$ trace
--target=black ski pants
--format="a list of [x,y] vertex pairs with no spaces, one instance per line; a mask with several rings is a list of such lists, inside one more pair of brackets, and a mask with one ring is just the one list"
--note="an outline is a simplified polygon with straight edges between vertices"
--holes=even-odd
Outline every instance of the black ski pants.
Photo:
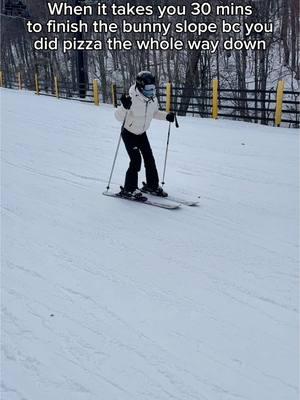
[[146,174],[147,185],[155,190],[159,184],[159,179],[155,162],[153,155],[152,150],[147,137],[146,132],[140,135],[134,134],[124,128],[123,127],[122,134],[122,138],[126,148],[128,154],[130,158],[130,162],[129,167],[127,171],[125,180],[124,189],[129,191],[133,191],[138,188],[138,173],[141,169],[142,157],[143,157]]

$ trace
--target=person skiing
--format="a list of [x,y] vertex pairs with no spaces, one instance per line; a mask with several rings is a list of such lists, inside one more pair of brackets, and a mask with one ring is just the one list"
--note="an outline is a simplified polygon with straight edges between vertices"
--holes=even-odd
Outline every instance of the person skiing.
[[142,71],[137,75],[136,82],[129,90],[129,95],[123,94],[120,100],[121,104],[115,112],[115,116],[118,121],[123,121],[121,136],[130,159],[129,167],[126,173],[124,187],[121,187],[120,196],[128,197],[143,198],[143,194],[138,188],[138,173],[141,169],[142,157],[143,157],[146,174],[146,182],[141,191],[163,197],[169,196],[159,185],[159,179],[154,157],[152,151],[146,132],[151,123],[152,119],[165,120],[173,124],[176,115],[172,112],[168,113],[160,111],[156,94],[155,76],[150,71]]

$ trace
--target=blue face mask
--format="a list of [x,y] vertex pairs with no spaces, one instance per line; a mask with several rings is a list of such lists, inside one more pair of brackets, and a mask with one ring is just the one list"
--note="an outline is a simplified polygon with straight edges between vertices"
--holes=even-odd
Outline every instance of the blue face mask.
[[152,98],[156,96],[156,88],[154,84],[148,84],[150,85],[145,85],[145,86],[142,90],[143,95],[148,98]]

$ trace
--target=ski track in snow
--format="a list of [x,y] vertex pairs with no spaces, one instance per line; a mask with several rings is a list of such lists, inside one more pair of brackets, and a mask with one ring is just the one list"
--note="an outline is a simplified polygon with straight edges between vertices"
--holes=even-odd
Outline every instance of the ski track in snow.
[[[1,298],[2,320],[2,400],[9,400],[275,400],[296,400],[298,396],[298,217],[298,156],[299,132],[292,129],[278,129],[239,122],[181,117],[179,130],[172,128],[165,189],[181,197],[201,196],[199,207],[168,211],[101,196],[106,186],[120,129],[110,105],[99,106],[36,96],[32,93],[1,89],[2,173],[2,263]],[[159,170],[162,170],[167,128],[166,122],[154,121],[149,133]],[[113,178],[114,187],[122,183],[128,160],[122,144]]]

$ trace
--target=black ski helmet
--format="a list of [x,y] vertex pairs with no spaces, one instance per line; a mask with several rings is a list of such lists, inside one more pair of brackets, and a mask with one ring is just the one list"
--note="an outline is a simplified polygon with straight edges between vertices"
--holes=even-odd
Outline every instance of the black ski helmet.
[[155,85],[155,76],[149,71],[142,71],[138,73],[136,80],[136,86],[138,89],[138,90],[142,92],[146,85]]

